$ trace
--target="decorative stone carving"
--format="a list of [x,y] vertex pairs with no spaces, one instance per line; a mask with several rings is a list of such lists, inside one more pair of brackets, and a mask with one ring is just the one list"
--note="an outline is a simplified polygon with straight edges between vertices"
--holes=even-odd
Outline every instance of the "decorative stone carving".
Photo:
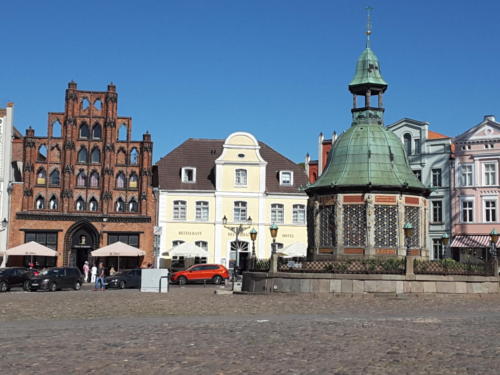
[[114,152],[115,149],[114,144],[106,144],[105,148],[105,152],[106,151]]
[[73,166],[68,164],[69,165],[65,165],[63,172],[63,173],[68,174],[73,174],[74,172],[74,168]]
[[105,124],[105,128],[115,128],[116,124],[114,120],[109,119],[107,120],[106,120]]
[[105,200],[112,200],[112,193],[108,191],[109,192],[104,192],[102,196],[102,199]]
[[72,190],[66,189],[64,189],[61,193],[61,197],[64,198],[71,198],[73,197],[73,193]]
[[34,167],[33,164],[28,162],[24,165],[23,170],[25,172],[32,172],[34,171]]
[[30,188],[25,188],[23,192],[24,196],[29,197],[33,196],[33,190]]
[[111,103],[116,103],[117,101],[117,95],[114,93],[108,93],[106,96],[106,100],[105,98],[106,103],[113,102]]
[[147,196],[146,192],[142,192],[140,199],[143,200],[147,200]]
[[64,145],[64,149],[67,150],[74,150],[75,148],[75,143],[72,141],[65,141]]
[[104,175],[108,175],[113,176],[114,174],[114,172],[112,168],[106,167],[105,169],[104,167],[103,173],[104,171]]
[[65,122],[67,126],[68,125],[76,125],[76,122],[75,122],[73,117],[68,117]]

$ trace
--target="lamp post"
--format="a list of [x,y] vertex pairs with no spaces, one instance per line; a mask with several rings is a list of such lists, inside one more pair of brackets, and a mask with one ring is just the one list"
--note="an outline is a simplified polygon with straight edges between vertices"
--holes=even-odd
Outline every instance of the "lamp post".
[[270,233],[273,240],[272,245],[272,254],[275,254],[276,252],[276,237],[279,229],[277,225],[273,223],[270,227]]
[[239,247],[238,243],[239,235],[249,228],[250,228],[252,221],[251,217],[249,216],[246,220],[246,224],[248,225],[242,225],[245,223],[239,223],[241,224],[235,226],[231,226],[227,225],[228,220],[226,216],[224,215],[222,222],[225,228],[229,230],[235,234],[236,250],[236,263],[233,268],[233,290],[234,288],[234,279],[236,275],[236,268],[238,267],[239,257]]
[[256,256],[255,249],[255,242],[257,235],[257,230],[256,232],[255,228],[251,228],[253,229],[250,232],[250,237],[252,241],[252,257],[254,257]]
[[449,241],[449,237],[447,233],[443,233],[442,237],[441,238],[441,242],[443,247],[442,249],[443,259],[446,252],[446,247]]
[[[0,268],[2,268],[6,267],[7,259],[7,242],[9,241],[6,241],[6,243],[3,256],[2,262],[0,266]],[[8,221],[6,218],[4,218],[1,223],[0,233],[6,230],[7,229]]]
[[406,240],[407,249],[406,250],[406,256],[409,256],[410,254],[410,238],[412,237],[414,232],[414,228],[411,223],[407,222],[403,227],[404,231],[404,235]]
[[493,261],[497,259],[496,243],[498,239],[499,235],[494,228],[492,230],[489,235],[490,235],[491,243],[490,252]]

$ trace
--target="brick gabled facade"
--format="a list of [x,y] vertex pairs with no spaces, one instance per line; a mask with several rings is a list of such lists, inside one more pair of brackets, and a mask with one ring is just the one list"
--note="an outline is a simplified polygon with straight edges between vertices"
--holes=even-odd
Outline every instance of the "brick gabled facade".
[[[142,141],[132,141],[132,118],[118,116],[116,86],[109,84],[106,91],[99,92],[77,90],[77,83],[70,82],[66,91],[64,112],[49,112],[48,117],[48,131],[45,137],[36,136],[34,130],[29,127],[23,140],[23,184],[14,186],[9,244],[9,248],[34,239],[58,250],[57,265],[75,265],[80,267],[90,251],[118,240],[129,243],[146,251],[144,262],[152,262],[152,236],[155,214],[155,200],[152,187],[152,143],[150,134],[144,134]],[[11,261],[20,263],[19,258]]]

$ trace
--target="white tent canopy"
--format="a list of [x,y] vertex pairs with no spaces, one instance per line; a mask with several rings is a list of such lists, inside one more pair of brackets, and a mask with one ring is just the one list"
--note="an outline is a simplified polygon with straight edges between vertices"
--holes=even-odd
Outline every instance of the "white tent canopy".
[[298,242],[287,246],[286,248],[280,249],[280,253],[286,254],[283,256],[287,258],[298,257],[305,257],[307,254],[307,245],[303,243]]
[[6,250],[6,255],[9,256],[57,256],[57,252],[45,246],[33,241],[26,243]]
[[192,258],[197,257],[207,257],[208,253],[206,250],[190,242],[186,242],[179,245],[175,246],[167,251],[162,253],[162,256],[180,256]]
[[129,245],[119,241],[112,244],[90,252],[93,257],[130,257],[145,256],[145,252],[135,247]]

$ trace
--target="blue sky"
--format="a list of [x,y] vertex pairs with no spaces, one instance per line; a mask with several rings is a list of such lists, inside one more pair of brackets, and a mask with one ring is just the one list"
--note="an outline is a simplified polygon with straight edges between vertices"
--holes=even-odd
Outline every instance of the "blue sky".
[[151,132],[155,143],[155,161],[188,138],[224,138],[234,131],[248,131],[294,161],[302,162],[307,151],[315,158],[318,133],[340,132],[350,126],[351,97],[346,88],[353,75],[356,61],[365,44],[366,4],[374,7],[372,47],[381,61],[381,72],[390,85],[384,99],[386,124],[408,117],[431,123],[431,129],[454,136],[479,123],[486,114],[500,115],[500,29],[497,25],[500,1],[433,1],[375,0],[370,2],[354,0],[257,0],[81,1],[53,0],[48,1],[12,1],[1,4],[0,107],[8,101],[15,101],[15,124],[23,133],[30,124],[39,136],[46,134],[47,112],[64,110],[64,90],[71,79],[83,90],[103,91],[111,80],[118,86],[120,115],[133,117],[134,138],[138,140],[147,129]]

